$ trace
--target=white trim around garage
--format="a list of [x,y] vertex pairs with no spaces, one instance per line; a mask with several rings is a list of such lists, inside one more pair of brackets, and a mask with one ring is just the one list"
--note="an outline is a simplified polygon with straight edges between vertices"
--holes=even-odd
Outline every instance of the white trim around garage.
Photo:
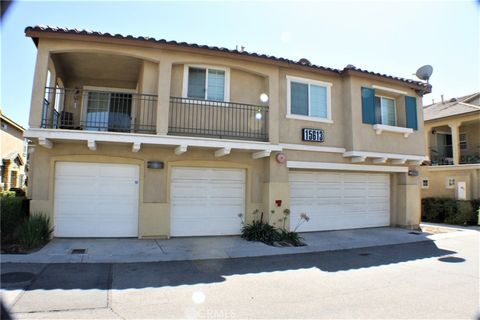
[[369,165],[362,165],[342,163],[329,163],[321,162],[299,161],[287,161],[287,168],[294,169],[314,169],[329,170],[352,171],[360,171],[383,172],[401,172],[403,173],[408,172],[408,167],[389,166]]

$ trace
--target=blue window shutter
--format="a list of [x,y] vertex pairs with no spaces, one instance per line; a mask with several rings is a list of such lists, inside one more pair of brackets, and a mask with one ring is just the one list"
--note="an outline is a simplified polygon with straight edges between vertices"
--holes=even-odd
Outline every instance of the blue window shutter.
[[375,95],[375,91],[374,89],[362,87],[361,89],[362,101],[362,119],[363,123],[372,124],[373,124],[377,123],[376,118],[376,112]]
[[405,99],[406,120],[406,126],[407,128],[411,128],[415,130],[418,130],[417,109],[416,97],[408,96],[406,96]]

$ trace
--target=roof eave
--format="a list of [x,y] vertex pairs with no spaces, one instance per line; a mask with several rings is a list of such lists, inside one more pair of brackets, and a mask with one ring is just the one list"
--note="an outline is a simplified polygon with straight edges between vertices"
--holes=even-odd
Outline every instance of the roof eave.
[[48,30],[34,29],[40,27],[27,27],[25,30],[25,35],[33,40],[36,46],[38,47],[39,38],[52,38],[72,40],[81,40],[99,42],[108,42],[116,44],[128,44],[136,46],[151,47],[189,52],[200,52],[204,54],[215,56],[231,57],[243,60],[270,64],[279,66],[324,74],[339,76],[346,75],[356,75],[374,79],[380,79],[386,82],[397,84],[414,89],[418,95],[423,96],[424,94],[431,93],[432,88],[430,84],[425,84],[406,79],[397,78],[392,76],[377,74],[369,71],[357,69],[346,69],[341,70],[314,65],[302,64],[292,60],[259,54],[226,49],[182,42],[159,40],[153,38],[113,35],[108,33],[88,32],[85,30],[78,31],[69,29]]
[[451,118],[466,116],[469,116],[476,113],[480,113],[480,110],[474,110],[472,111],[471,111],[463,113],[454,114],[442,117],[435,118],[426,120],[423,121],[425,122],[431,122],[438,121]]
[[344,69],[341,74],[348,75],[353,75],[373,79],[382,79],[382,81],[394,84],[399,84],[410,88],[416,90],[419,94],[418,90],[424,92],[420,95],[431,93],[433,87],[429,84],[419,84],[412,82],[408,82],[403,80],[397,79],[390,77],[371,74],[370,72],[357,70],[348,69]]

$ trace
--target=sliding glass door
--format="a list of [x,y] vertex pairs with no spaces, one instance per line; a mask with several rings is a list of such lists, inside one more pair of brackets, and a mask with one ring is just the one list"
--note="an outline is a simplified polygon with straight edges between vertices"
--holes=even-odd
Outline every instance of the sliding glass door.
[[84,130],[99,131],[109,131],[128,132],[131,130],[132,116],[132,94],[128,93],[91,91],[87,93],[87,105],[86,116],[84,126]]

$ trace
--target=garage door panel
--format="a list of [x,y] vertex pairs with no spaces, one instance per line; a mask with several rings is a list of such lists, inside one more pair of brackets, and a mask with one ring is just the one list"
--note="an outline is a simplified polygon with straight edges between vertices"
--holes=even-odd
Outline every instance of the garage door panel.
[[88,177],[92,178],[97,176],[99,172],[99,167],[93,167],[88,163],[70,163],[63,162],[57,163],[55,172],[57,178],[64,177],[78,177],[83,179]]
[[241,229],[241,220],[237,214],[244,214],[245,208],[245,170],[239,169],[197,168],[187,168],[180,167],[172,169],[171,194],[171,236],[178,236],[226,235],[231,234],[239,234]]
[[57,162],[55,176],[55,203],[54,207],[55,213],[55,236],[60,237],[138,237],[138,202],[139,192],[138,177],[139,167],[134,165],[98,163]]
[[289,177],[291,192],[291,228],[293,229],[299,221],[301,213],[307,213],[311,221],[303,223],[297,231],[306,231],[329,230],[382,226],[390,225],[390,191],[389,174],[325,172],[291,172]]
[[[118,179],[125,178],[136,179],[138,176],[138,170],[139,169],[134,166],[128,166],[116,164],[107,164],[109,165],[104,165],[100,167],[100,177],[102,177],[114,179]],[[119,174],[119,170],[121,170],[121,174]]]
[[[138,188],[130,179],[130,181],[120,180],[116,181],[110,181],[105,183],[98,187],[98,195],[104,197],[121,199],[125,197],[130,198],[133,193],[134,195]],[[123,188],[118,188],[120,184]]]

